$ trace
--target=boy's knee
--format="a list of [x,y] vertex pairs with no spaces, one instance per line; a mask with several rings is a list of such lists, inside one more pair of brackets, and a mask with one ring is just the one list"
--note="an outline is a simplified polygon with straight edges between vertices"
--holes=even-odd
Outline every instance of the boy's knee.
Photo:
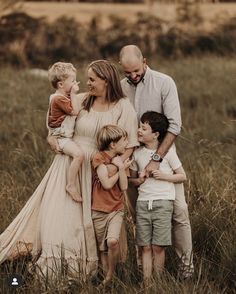
[[164,247],[163,246],[153,245],[152,244],[152,249],[154,253],[159,254],[163,252],[164,251]]
[[117,247],[118,245],[118,240],[114,238],[110,238],[107,240],[107,244],[108,248],[113,249]]
[[144,253],[148,253],[152,251],[152,249],[151,245],[146,245],[148,246],[142,246],[142,252]]

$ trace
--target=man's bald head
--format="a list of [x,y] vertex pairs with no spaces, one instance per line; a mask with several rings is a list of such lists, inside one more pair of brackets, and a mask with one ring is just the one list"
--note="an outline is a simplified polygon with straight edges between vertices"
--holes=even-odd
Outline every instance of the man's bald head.
[[147,66],[146,65],[146,60],[143,56],[141,51],[137,46],[133,45],[127,45],[122,48],[120,52],[120,63],[126,76],[133,84],[137,85],[143,78],[144,77]]
[[143,56],[141,50],[135,45],[127,45],[123,47],[120,52],[120,63],[122,64],[133,63],[138,61],[142,61],[143,60]]

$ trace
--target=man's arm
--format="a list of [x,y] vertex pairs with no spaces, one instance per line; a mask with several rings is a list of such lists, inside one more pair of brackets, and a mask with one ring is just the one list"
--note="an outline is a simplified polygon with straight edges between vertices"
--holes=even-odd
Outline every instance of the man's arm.
[[[168,131],[162,142],[158,147],[158,148],[156,151],[156,153],[160,155],[162,159],[165,156],[168,151],[170,147],[174,142],[177,136],[169,132]],[[148,164],[145,169],[146,171],[146,175],[149,176],[152,172],[154,170],[158,170],[159,168],[160,162],[158,162],[151,160]]]

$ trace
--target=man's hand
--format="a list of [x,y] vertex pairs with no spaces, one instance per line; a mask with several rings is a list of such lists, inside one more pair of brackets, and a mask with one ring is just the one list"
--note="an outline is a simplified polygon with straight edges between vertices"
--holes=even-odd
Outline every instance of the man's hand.
[[52,150],[53,151],[58,154],[61,154],[62,152],[62,151],[59,146],[57,139],[55,136],[48,136],[47,139],[47,141],[50,146]]
[[152,176],[152,172],[155,170],[159,170],[159,167],[160,163],[155,161],[151,160],[145,168],[146,173],[146,177],[148,177]]

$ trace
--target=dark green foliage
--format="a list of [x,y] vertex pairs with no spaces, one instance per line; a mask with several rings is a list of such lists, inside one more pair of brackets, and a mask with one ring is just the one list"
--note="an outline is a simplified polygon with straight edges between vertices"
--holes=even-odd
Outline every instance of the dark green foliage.
[[35,19],[23,13],[14,13],[0,18],[0,39],[1,43],[0,52],[0,64],[11,64],[15,66],[33,66],[46,68],[55,61],[61,60],[65,60],[73,62],[81,62],[101,58],[117,58],[120,49],[123,45],[133,43],[138,45],[142,50],[145,56],[154,57],[157,51],[160,56],[171,57],[207,54],[228,55],[232,55],[236,53],[236,17],[232,18],[209,34],[201,31],[193,33],[184,31],[158,18],[144,13],[138,14],[135,22],[129,24],[127,20],[113,15],[110,20],[110,25],[107,29],[101,28],[101,20],[99,15],[93,18],[87,26],[78,23],[73,19],[65,16],[58,19],[52,23],[48,23],[41,19]]

